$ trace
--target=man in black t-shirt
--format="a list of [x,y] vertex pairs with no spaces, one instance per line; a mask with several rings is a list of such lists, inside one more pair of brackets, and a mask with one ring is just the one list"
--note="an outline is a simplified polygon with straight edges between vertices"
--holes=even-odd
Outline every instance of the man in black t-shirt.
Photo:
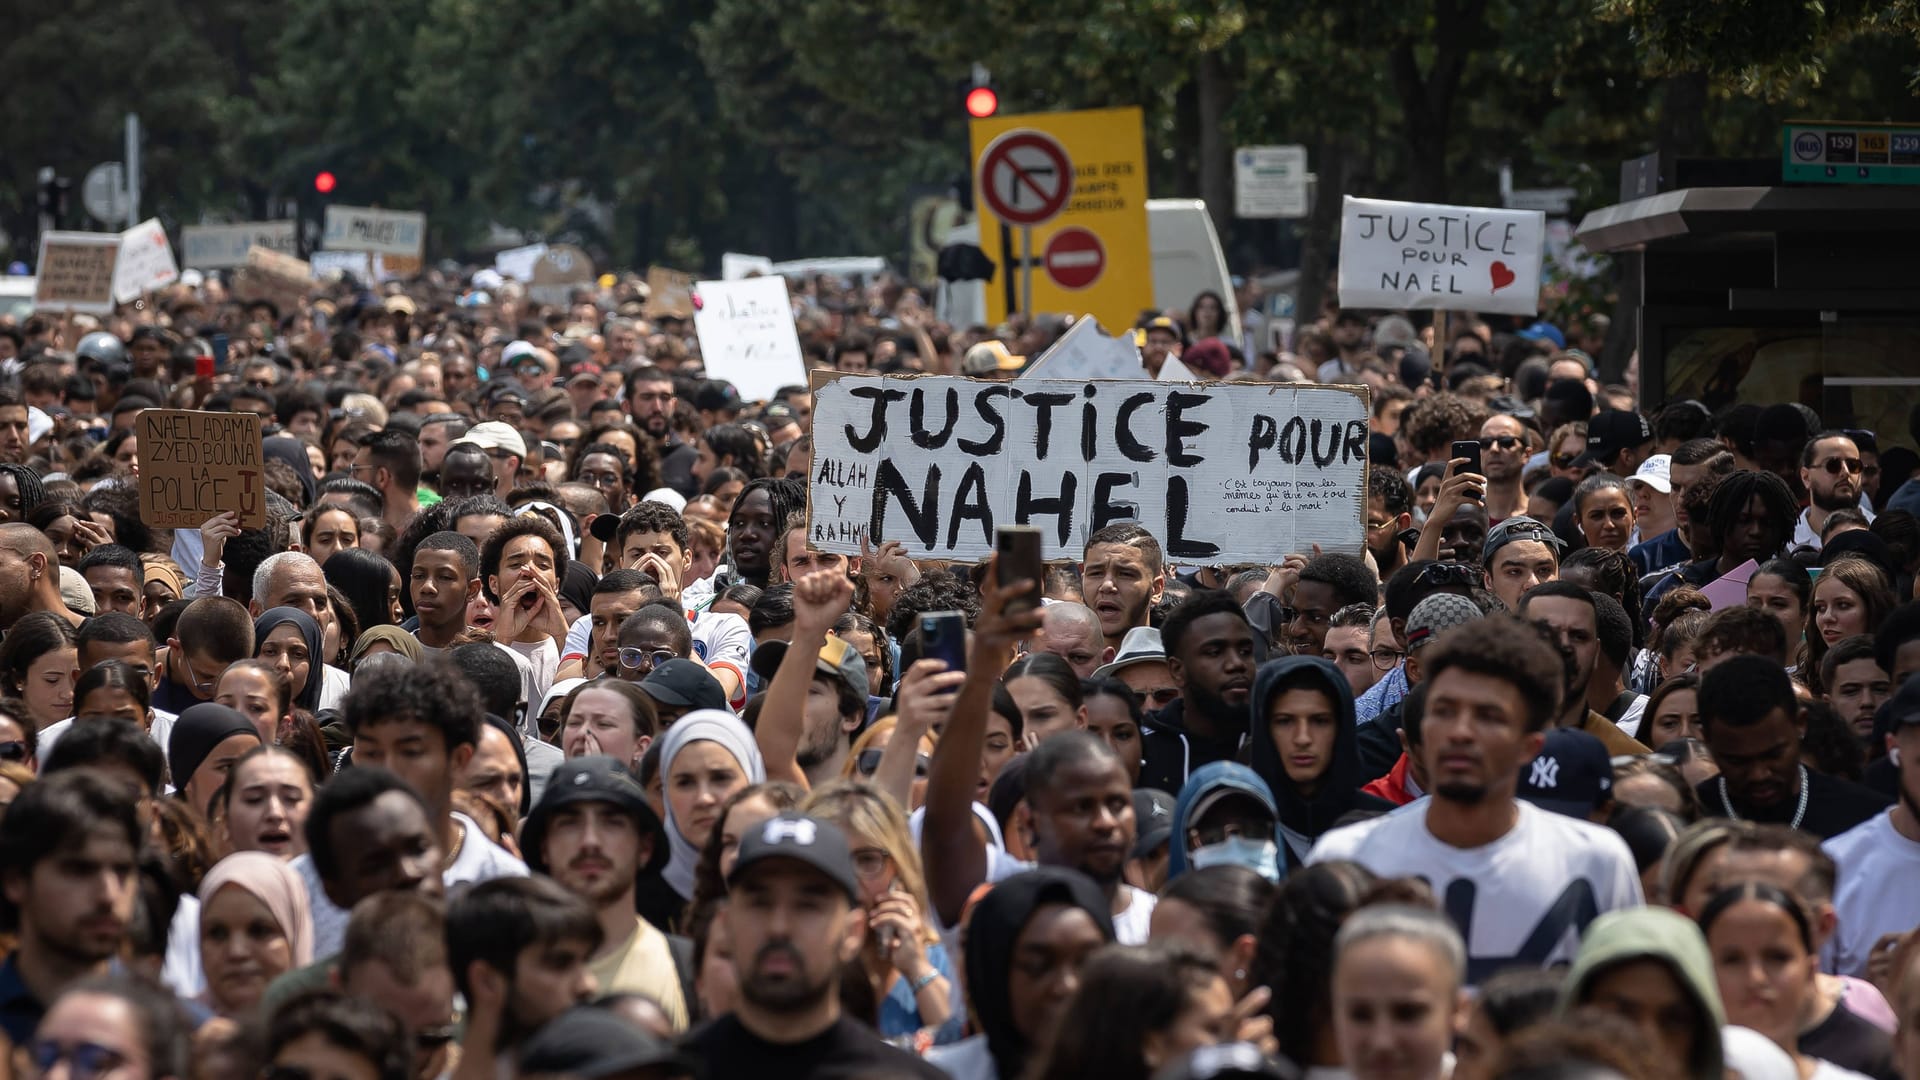
[[689,1034],[684,1046],[705,1062],[707,1076],[776,1076],[796,1078],[854,1075],[912,1076],[940,1080],[945,1074],[921,1060],[884,1043],[872,1029],[842,1015],[839,996],[840,970],[859,955],[867,929],[846,833],[830,823],[789,812],[770,819],[741,839],[737,861],[728,879],[730,900],[723,912],[732,941],[741,994],[736,1010]]

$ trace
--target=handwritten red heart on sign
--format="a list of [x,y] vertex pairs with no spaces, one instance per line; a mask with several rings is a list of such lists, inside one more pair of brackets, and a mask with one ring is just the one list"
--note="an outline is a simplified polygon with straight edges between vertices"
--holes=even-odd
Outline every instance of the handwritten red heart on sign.
[[1496,261],[1490,266],[1490,276],[1492,284],[1492,291],[1497,291],[1514,283],[1516,275],[1504,262]]

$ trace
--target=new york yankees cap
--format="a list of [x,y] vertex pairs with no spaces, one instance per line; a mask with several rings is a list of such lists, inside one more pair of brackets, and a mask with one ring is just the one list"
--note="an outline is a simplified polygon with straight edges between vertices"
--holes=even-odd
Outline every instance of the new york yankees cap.
[[1530,763],[1521,766],[1517,796],[1543,809],[1584,820],[1611,798],[1612,764],[1606,745],[1597,737],[1576,729],[1558,728],[1548,732],[1542,750]]
[[823,874],[846,891],[851,902],[859,903],[859,890],[847,836],[839,827],[827,821],[788,811],[768,820],[742,838],[734,867],[727,880],[730,888],[738,885],[757,867],[775,860],[789,860],[801,863]]

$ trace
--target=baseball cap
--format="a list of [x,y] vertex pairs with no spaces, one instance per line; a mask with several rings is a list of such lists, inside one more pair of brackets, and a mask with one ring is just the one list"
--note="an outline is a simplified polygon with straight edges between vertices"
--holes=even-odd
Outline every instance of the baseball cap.
[[1546,524],[1527,516],[1516,516],[1502,520],[1490,530],[1483,545],[1482,560],[1484,564],[1490,564],[1496,552],[1507,544],[1519,541],[1538,541],[1548,544],[1557,557],[1564,554],[1566,544]]
[[1564,334],[1556,327],[1544,320],[1537,320],[1533,323],[1517,332],[1516,336],[1522,339],[1533,341],[1547,341],[1552,343],[1556,349],[1564,349],[1566,345]]
[[1093,674],[1096,679],[1116,675],[1122,669],[1149,661],[1166,661],[1166,655],[1160,631],[1152,627],[1136,627],[1127,631],[1122,640],[1120,648],[1110,662],[1097,669]]
[[663,868],[671,853],[660,820],[646,800],[643,790],[619,761],[608,755],[592,755],[566,760],[553,770],[539,799],[527,817],[522,834],[522,850],[529,867],[537,873],[548,873],[543,851],[544,835],[553,815],[564,806],[590,802],[608,803],[636,820],[643,835],[651,835],[655,841],[649,862],[639,869],[646,874]]
[[576,1005],[552,1019],[527,1038],[521,1053],[520,1068],[526,1074],[576,1077],[582,1080],[599,1080],[647,1068],[693,1074],[698,1064],[667,1042],[627,1022],[606,1009],[590,1005]]
[[728,707],[725,690],[703,665],[688,659],[675,658],[657,666],[638,684],[639,688],[655,701],[664,704],[695,709],[712,709],[726,711]]
[[1532,762],[1521,767],[1517,796],[1542,809],[1569,816],[1583,819],[1610,798],[1612,779],[1611,758],[1604,743],[1584,730],[1557,728],[1548,732],[1542,749]]
[[1672,486],[1670,476],[1672,455],[1664,454],[1655,454],[1646,459],[1629,479],[1633,481],[1643,483],[1661,494],[1671,494]]
[[1136,821],[1136,841],[1130,856],[1136,859],[1145,857],[1171,838],[1176,800],[1174,796],[1160,789],[1140,788],[1132,792],[1133,807]]
[[1896,692],[1879,707],[1876,717],[1876,730],[1886,730],[1910,724],[1920,724],[1920,678],[1909,676]]
[[416,305],[412,298],[403,294],[397,294],[386,297],[383,305],[385,310],[390,313],[397,313],[411,316],[416,313]]
[[830,822],[793,812],[786,812],[769,819],[741,839],[735,864],[727,879],[729,887],[737,886],[756,867],[774,860],[793,860],[818,871],[845,890],[851,902],[858,902],[859,891],[847,837],[843,831]]
[[1400,315],[1389,315],[1382,318],[1374,328],[1372,338],[1373,344],[1377,347],[1389,347],[1410,348],[1419,342],[1417,332],[1409,320]]
[[976,375],[999,371],[1018,371],[1025,366],[1025,357],[1013,355],[1002,342],[991,340],[977,343],[966,351],[961,366],[961,374]]
[[1467,598],[1451,593],[1436,593],[1420,601],[1410,613],[1406,623],[1407,647],[1409,651],[1430,644],[1435,637],[1447,630],[1479,619],[1483,614],[1478,606]]
[[96,614],[96,604],[89,584],[78,571],[70,567],[62,566],[60,570],[59,590],[64,604],[71,610],[86,615]]
[[519,432],[501,421],[487,421],[472,427],[457,442],[475,445],[486,451],[503,450],[524,460],[526,456],[526,445]]
[[[864,698],[868,696],[870,683],[864,660],[856,649],[842,638],[829,635],[820,651],[816,665],[816,671],[832,676]],[[750,663],[750,669],[765,682],[770,683],[784,659],[789,643],[782,641],[769,641],[755,646]]]
[[601,369],[598,365],[586,364],[577,369],[568,379],[566,385],[570,387],[586,385],[601,385],[603,381]]
[[1588,420],[1588,439],[1585,452],[1576,459],[1575,465],[1585,467],[1615,456],[1620,450],[1638,446],[1653,440],[1653,432],[1647,420],[1637,412],[1622,410],[1603,410]]
[[520,357],[532,355],[536,352],[536,347],[530,342],[523,340],[514,340],[503,347],[501,354],[501,366],[510,366]]

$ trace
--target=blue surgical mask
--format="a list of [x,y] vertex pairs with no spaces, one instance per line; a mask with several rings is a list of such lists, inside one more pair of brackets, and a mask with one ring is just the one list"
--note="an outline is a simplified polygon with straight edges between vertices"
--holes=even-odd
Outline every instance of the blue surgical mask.
[[1190,852],[1189,860],[1194,869],[1220,865],[1235,865],[1251,870],[1272,882],[1278,882],[1281,876],[1276,842],[1270,839],[1257,840],[1236,836],[1231,836],[1219,843],[1197,848]]

